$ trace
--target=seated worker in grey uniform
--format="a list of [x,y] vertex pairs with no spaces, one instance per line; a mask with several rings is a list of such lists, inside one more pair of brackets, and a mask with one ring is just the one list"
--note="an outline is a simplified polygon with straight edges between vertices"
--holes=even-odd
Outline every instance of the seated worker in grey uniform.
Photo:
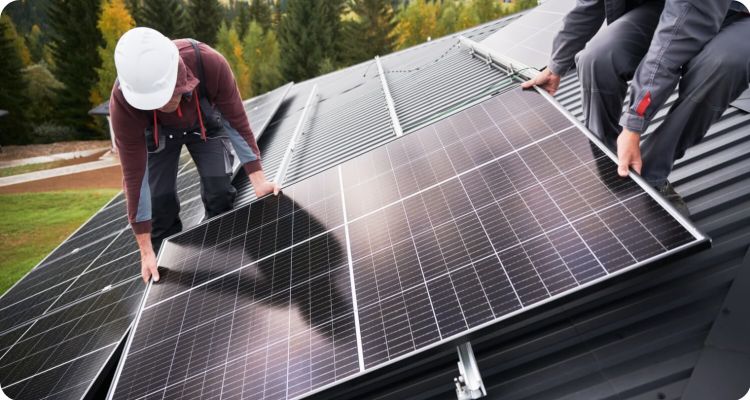
[[[524,83],[524,89],[537,85],[552,94],[558,89],[560,77],[566,74],[575,62],[582,90],[585,125],[618,155],[618,174],[625,177],[631,167],[685,215],[690,214],[686,204],[667,180],[675,161],[683,156],[688,148],[700,142],[709,128],[747,87],[750,80],[750,16],[744,2],[725,0],[578,0],[574,9],[565,17],[563,26],[554,39],[552,55],[547,67],[533,79]],[[641,144],[640,136],[673,92],[679,81],[679,95],[662,124]],[[626,112],[622,113],[628,80],[632,79]],[[595,37],[605,19],[608,25]]]
[[123,173],[123,188],[126,195],[128,218],[141,252],[141,272],[144,282],[159,280],[155,256],[165,238],[182,230],[179,199],[176,185],[181,149],[187,147],[200,175],[201,193],[207,219],[233,208],[236,192],[231,183],[233,159],[232,147],[249,177],[257,197],[279,192],[278,184],[265,179],[258,147],[251,129],[234,76],[225,58],[208,45],[187,39],[170,40],[154,29],[139,27],[126,32],[119,40],[115,50],[115,64],[118,76],[113,88],[110,100],[111,121]]

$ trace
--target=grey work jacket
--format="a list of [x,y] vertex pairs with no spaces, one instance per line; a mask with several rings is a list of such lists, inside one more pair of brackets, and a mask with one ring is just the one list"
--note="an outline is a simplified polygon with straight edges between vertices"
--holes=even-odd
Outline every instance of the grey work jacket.
[[[718,33],[733,0],[666,0],[664,9],[646,55],[636,70],[632,81],[628,109],[619,122],[623,127],[635,132],[641,133],[645,131],[653,117],[674,90],[679,80],[681,67],[698,54],[705,44]],[[609,25],[626,12],[645,1],[607,0],[577,0],[576,5],[566,16],[562,28],[553,40],[553,49],[548,68],[556,74],[563,75],[573,66],[575,56],[597,32],[605,19]]]

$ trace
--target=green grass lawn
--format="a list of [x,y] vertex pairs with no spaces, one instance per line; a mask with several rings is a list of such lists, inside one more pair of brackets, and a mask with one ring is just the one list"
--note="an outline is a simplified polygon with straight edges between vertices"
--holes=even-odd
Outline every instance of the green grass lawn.
[[49,169],[70,165],[70,162],[67,160],[59,160],[50,162],[42,163],[30,164],[14,166],[10,167],[0,168],[0,177],[4,177],[16,175],[26,173]]
[[0,194],[0,242],[4,245],[0,247],[0,294],[3,293],[65,239],[119,191],[114,189],[89,190],[12,194]]

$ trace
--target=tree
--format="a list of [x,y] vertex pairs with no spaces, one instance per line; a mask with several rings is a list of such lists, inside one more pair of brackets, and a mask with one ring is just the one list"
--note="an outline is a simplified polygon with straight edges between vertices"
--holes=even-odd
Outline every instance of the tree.
[[531,8],[535,7],[539,4],[539,0],[515,0],[514,5],[514,12],[518,12]]
[[[495,0],[472,0],[470,7],[469,7],[475,19],[476,23],[472,26],[494,20],[502,16],[503,12],[499,2]],[[468,26],[463,29],[469,28],[471,26]]]
[[38,63],[43,60],[45,51],[44,46],[43,35],[40,27],[36,24],[34,24],[26,38],[32,64],[33,63]]
[[440,3],[427,2],[424,0],[417,0],[409,2],[408,6],[401,9],[397,16],[397,24],[394,30],[396,37],[396,44],[398,49],[410,47],[424,42],[429,39],[437,36],[437,21],[440,14]]
[[241,40],[244,39],[251,21],[250,9],[250,5],[245,2],[241,2],[236,4],[237,10],[237,15],[233,22],[236,29]]
[[462,16],[466,13],[464,12],[465,6],[463,2],[451,0],[444,3],[437,22],[436,31],[436,36],[438,37],[450,34],[460,30],[461,20]]
[[97,69],[97,82],[91,93],[91,101],[93,107],[103,102],[110,97],[112,87],[116,77],[116,70],[114,62],[114,51],[120,37],[126,32],[135,26],[135,22],[129,13],[123,0],[103,0],[102,5],[102,12],[97,25],[100,32],[104,40],[104,46],[98,48],[98,52],[101,62],[101,67]]
[[98,132],[92,118],[87,114],[90,107],[90,94],[97,81],[97,69],[101,64],[97,48],[102,44],[102,38],[97,26],[100,5],[99,0],[62,0],[48,3],[47,13],[50,26],[50,44],[55,65],[54,74],[64,86],[56,92],[56,111],[58,123],[76,129],[82,139],[95,136]]
[[[185,9],[184,3],[180,0],[149,0],[144,2],[139,12],[139,17],[138,24],[141,26],[149,27],[158,31],[170,39],[175,39],[189,37],[193,34],[190,28],[190,21]],[[216,21],[211,21],[208,23],[216,23]]]
[[63,89],[63,85],[58,81],[44,64],[40,63],[28,67],[23,70],[23,74],[28,86],[27,91],[30,104],[29,109],[33,111],[28,113],[28,117],[29,121],[36,125],[44,122],[48,122],[54,113],[56,91]]
[[355,0],[351,6],[351,10],[355,15],[355,19],[348,21],[344,24],[344,34],[347,51],[347,56],[346,60],[348,64],[353,64],[372,58],[377,55],[384,55],[392,52],[395,45],[393,34],[395,23],[392,9],[388,0]]
[[259,23],[252,22],[243,43],[246,63],[249,67],[252,85],[252,92],[246,97],[256,96],[264,93],[277,87],[284,82],[280,69],[280,57],[278,41],[273,30],[264,31]]
[[252,0],[250,7],[250,20],[257,22],[265,32],[271,27],[273,17],[271,8],[267,0]]
[[244,50],[237,31],[234,27],[230,27],[223,21],[218,33],[216,50],[223,55],[232,69],[240,94],[242,98],[247,98],[252,96],[252,91],[250,70],[245,60]]
[[[22,29],[22,25],[27,25],[29,16],[32,15],[33,8],[25,2],[16,2],[10,4],[7,11],[2,14],[9,17],[8,21],[12,24],[12,28],[6,32],[15,45],[19,56],[21,59],[23,66],[27,66],[31,64],[32,59],[30,51],[23,37],[19,32],[25,32],[30,30],[32,28]],[[2,11],[6,11],[4,8]]]
[[28,66],[32,63],[31,55],[30,51],[26,44],[26,42],[22,36],[18,34],[17,29],[11,29],[11,34],[19,55],[24,66]]
[[189,0],[188,5],[188,11],[191,22],[193,33],[193,38],[213,46],[216,42],[218,23],[221,19],[223,15],[222,7],[217,0]]
[[0,144],[19,144],[25,141],[27,129],[26,121],[27,103],[27,84],[22,74],[23,63],[15,41],[17,34],[14,26],[8,15],[3,15],[0,19],[0,59],[0,99],[0,109],[8,110],[9,114],[4,117],[0,117]]
[[285,79],[295,81],[301,81],[318,75],[323,65],[328,69],[338,64],[340,60],[340,43],[336,41],[341,29],[340,17],[343,7],[343,0],[321,0],[313,2],[308,0],[288,0],[286,4],[286,14],[282,17],[279,28],[279,43],[281,51],[282,68]]
[[136,23],[136,25],[140,25],[140,13],[142,8],[142,4],[141,0],[125,0],[125,4],[129,12],[129,13]]

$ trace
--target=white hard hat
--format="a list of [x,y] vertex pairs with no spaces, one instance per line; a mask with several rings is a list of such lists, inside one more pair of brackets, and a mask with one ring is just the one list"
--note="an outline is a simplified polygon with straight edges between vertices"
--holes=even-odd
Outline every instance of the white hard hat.
[[167,104],[173,95],[177,78],[180,57],[177,47],[172,41],[154,29],[142,27],[138,27],[130,30],[121,36],[116,46],[114,58],[120,87],[127,102],[133,107],[143,110],[152,110],[160,108]]

